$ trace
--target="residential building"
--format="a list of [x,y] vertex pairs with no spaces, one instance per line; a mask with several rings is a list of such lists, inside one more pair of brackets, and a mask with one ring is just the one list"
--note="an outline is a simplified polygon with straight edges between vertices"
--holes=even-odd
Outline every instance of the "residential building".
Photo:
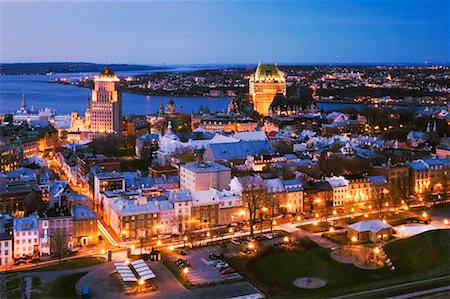
[[348,199],[347,200],[348,188],[348,182],[344,177],[340,176],[336,176],[332,177],[326,178],[325,179],[330,185],[333,191],[333,207],[336,207],[343,206]]
[[214,162],[196,163],[198,162],[190,162],[180,166],[180,189],[185,190],[196,191],[209,190],[210,187],[221,190],[222,189],[227,189],[231,179],[231,169],[229,168]]
[[192,197],[190,191],[182,191],[178,192],[173,192],[169,193],[169,200],[172,204],[174,208],[175,212],[175,220],[174,218],[175,223],[178,233],[182,234],[191,229],[192,225],[191,221],[192,217]]
[[193,221],[193,227],[198,229],[217,226],[219,221],[219,209],[220,201],[213,189],[211,190],[195,191],[191,191],[192,203],[191,221]]
[[286,192],[286,207],[287,213],[298,213],[303,211],[303,191],[304,191],[302,183],[298,180],[294,179],[290,180],[283,180],[283,184]]
[[0,214],[0,267],[6,266],[10,265],[13,261],[13,219],[10,215],[6,214]]
[[120,190],[125,191],[125,179],[122,173],[113,171],[114,172],[103,172],[97,173],[93,175],[93,184],[92,193],[93,203],[97,211],[100,211],[104,208],[101,204],[101,193],[107,191]]
[[73,227],[73,231],[72,238],[74,247],[81,247],[98,244],[98,234],[97,215],[91,210],[83,206],[74,206],[71,210],[71,214],[73,221],[72,223]]
[[28,256],[32,256],[39,255],[40,251],[38,219],[38,215],[30,215],[32,216],[16,218],[14,220],[14,258],[18,258]]

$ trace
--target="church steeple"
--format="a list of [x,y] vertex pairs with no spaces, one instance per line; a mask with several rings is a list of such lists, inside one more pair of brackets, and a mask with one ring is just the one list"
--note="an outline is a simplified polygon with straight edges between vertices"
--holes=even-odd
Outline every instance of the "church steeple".
[[162,99],[160,99],[160,102],[158,114],[159,117],[163,117],[164,115],[164,108]]

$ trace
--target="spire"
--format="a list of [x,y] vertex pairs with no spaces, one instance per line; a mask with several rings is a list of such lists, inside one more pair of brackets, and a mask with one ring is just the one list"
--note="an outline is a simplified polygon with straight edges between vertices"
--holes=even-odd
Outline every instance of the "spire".
[[170,120],[168,123],[168,134],[172,134],[172,125]]
[[158,112],[158,116],[162,117],[163,115],[164,117],[164,108],[162,98],[160,100],[159,110]]
[[427,122],[427,127],[426,132],[429,133],[430,131],[430,121]]
[[433,132],[437,132],[437,127],[436,120],[434,121]]
[[21,110],[26,110],[26,101],[24,97],[24,94],[22,94],[21,106]]

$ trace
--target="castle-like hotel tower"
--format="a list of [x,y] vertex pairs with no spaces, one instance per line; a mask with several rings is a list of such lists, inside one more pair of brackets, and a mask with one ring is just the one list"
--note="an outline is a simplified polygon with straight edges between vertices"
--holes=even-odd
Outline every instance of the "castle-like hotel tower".
[[283,72],[281,72],[275,64],[259,64],[255,73],[250,76],[249,85],[250,100],[253,104],[254,110],[263,116],[267,116],[269,111],[270,106],[275,97],[279,92],[286,96],[286,80]]
[[112,133],[117,134],[121,134],[122,103],[121,93],[118,89],[118,87],[120,80],[107,66],[94,80],[94,87],[92,91],[92,98],[90,104],[90,131],[95,134],[98,133],[99,135]]

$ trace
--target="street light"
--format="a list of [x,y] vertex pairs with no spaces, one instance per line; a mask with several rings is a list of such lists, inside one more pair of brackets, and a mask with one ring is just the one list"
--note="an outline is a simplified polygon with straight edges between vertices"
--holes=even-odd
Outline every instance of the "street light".
[[449,223],[450,222],[446,219],[445,218],[443,222],[446,227],[447,227]]
[[189,273],[189,269],[190,268],[187,267],[183,268],[183,273],[187,275],[188,271]]
[[157,242],[157,246],[161,246],[162,243],[161,240],[158,240]]
[[169,250],[172,251],[174,250],[174,246],[170,245],[172,246],[169,246]]
[[283,239],[284,242],[287,243],[289,242],[289,237],[287,236],[286,235]]
[[329,230],[331,233],[335,232],[335,230],[332,226]]
[[353,255],[353,242],[354,244],[357,240],[357,239],[354,235],[351,239],[351,243],[352,241],[351,246],[351,255]]
[[188,239],[187,236],[184,236],[183,239],[183,247],[187,246],[184,244],[186,243]]

